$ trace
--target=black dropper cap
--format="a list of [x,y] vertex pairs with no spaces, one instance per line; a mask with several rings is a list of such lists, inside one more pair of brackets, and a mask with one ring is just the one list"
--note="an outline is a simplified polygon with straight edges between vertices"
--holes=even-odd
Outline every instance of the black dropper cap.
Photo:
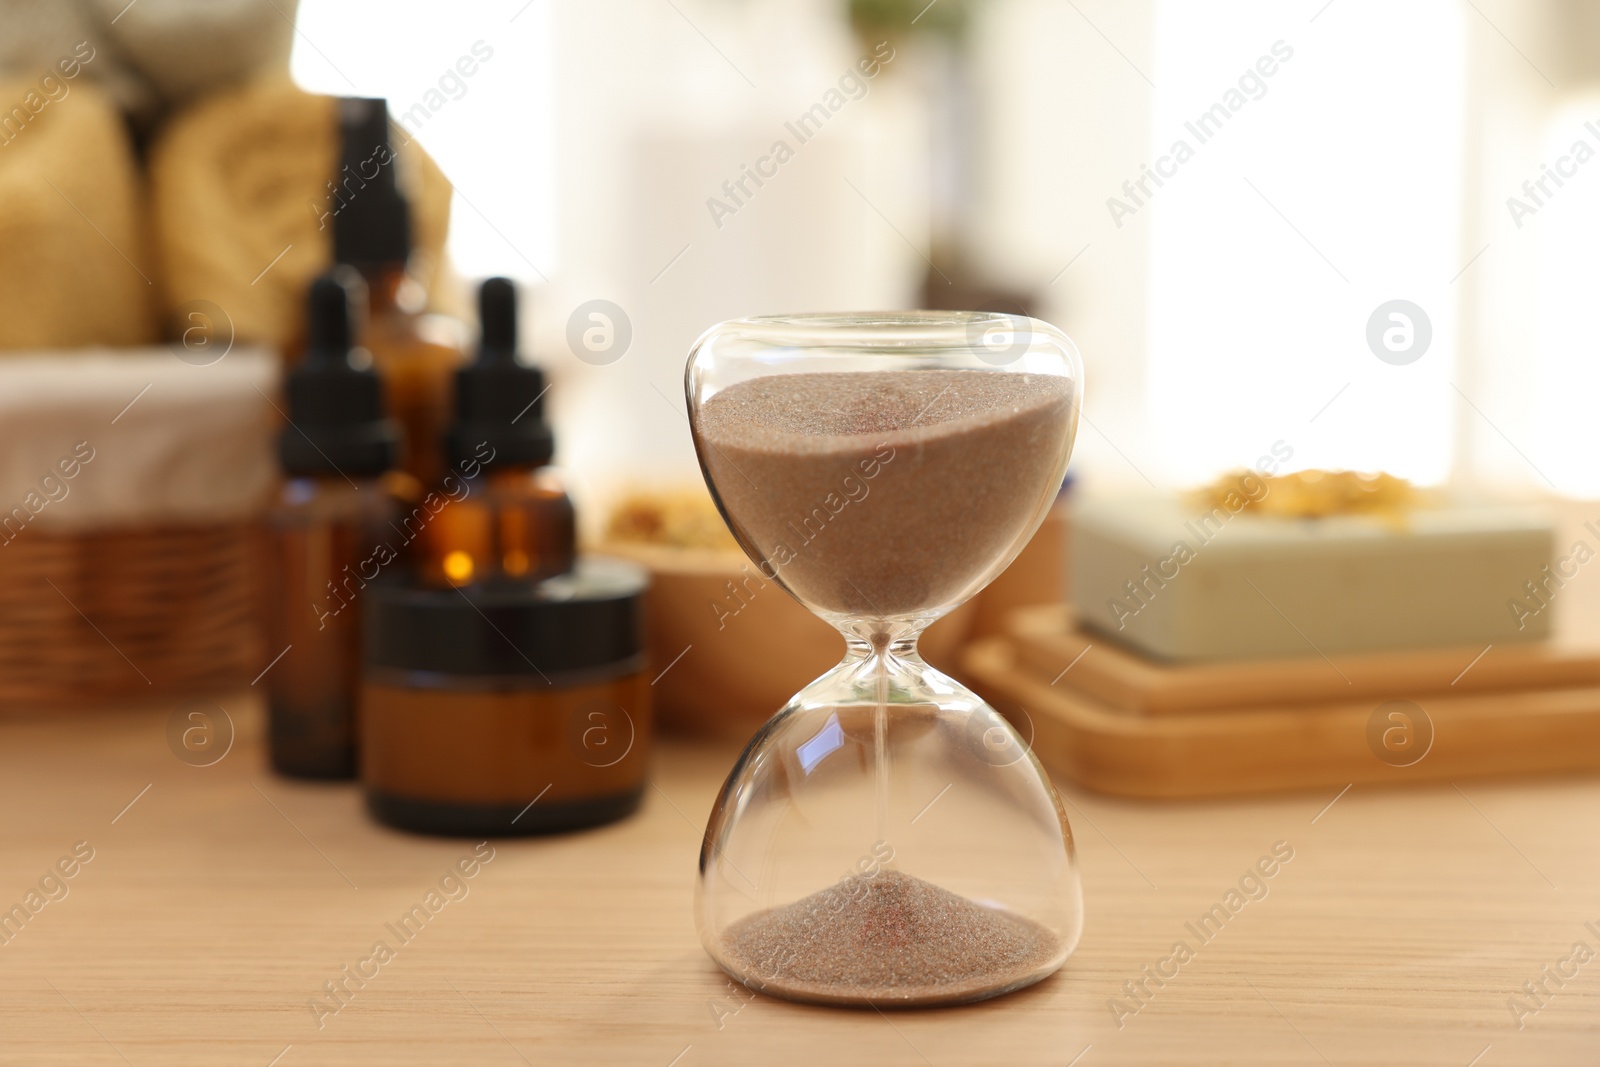
[[445,436],[446,459],[453,467],[492,454],[488,467],[543,466],[549,462],[554,453],[554,437],[543,417],[544,376],[538,368],[520,363],[517,358],[517,292],[509,278],[490,278],[479,289],[481,336],[476,359],[457,371],[455,385],[455,420]]
[[335,262],[364,266],[406,262],[411,250],[409,207],[396,182],[397,158],[390,142],[390,129],[386,100],[379,98],[341,98],[338,102],[341,147],[339,170],[334,176],[337,213],[334,218],[333,244]]
[[364,301],[360,279],[347,267],[315,279],[308,294],[308,344],[303,360],[288,374],[287,387],[290,426],[283,429],[277,446],[283,471],[292,476],[331,474],[372,477],[389,470],[396,462],[399,437],[396,425],[384,415],[382,383],[369,361],[354,362],[352,299]]

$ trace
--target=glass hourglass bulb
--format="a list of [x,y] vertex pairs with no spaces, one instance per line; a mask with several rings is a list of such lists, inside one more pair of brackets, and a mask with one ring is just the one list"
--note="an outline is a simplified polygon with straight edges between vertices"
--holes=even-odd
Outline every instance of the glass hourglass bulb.
[[1076,428],[1082,376],[1077,350],[1062,332],[1036,319],[987,313],[911,312],[759,318],[721,323],[699,338],[687,362],[686,389],[695,446],[708,484],[731,530],[762,573],[840,631],[847,647],[842,663],[800,691],[753,737],[735,764],[712,811],[700,859],[696,906],[699,931],[708,953],[728,974],[754,989],[797,1000],[839,1004],[922,1005],[978,1000],[1032,984],[1057,970],[1076,946],[1082,923],[1081,893],[1070,828],[1056,792],[1028,747],[1004,719],[971,691],[921,661],[915,644],[922,629],[972,596],[1009,564],[1040,524],[1062,481]]

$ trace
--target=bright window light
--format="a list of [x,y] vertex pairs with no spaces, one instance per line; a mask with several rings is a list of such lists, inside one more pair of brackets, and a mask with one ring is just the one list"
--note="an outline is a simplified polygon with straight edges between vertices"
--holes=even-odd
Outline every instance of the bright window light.
[[[1124,225],[1147,221],[1151,245],[1151,331],[1148,392],[1165,477],[1187,485],[1254,462],[1282,441],[1294,454],[1282,468],[1327,467],[1387,471],[1428,484],[1449,476],[1457,398],[1451,387],[1458,310],[1453,280],[1464,260],[1459,241],[1465,43],[1462,8],[1452,0],[1341,0],[1325,8],[1257,0],[1199,4],[1162,0],[1157,11],[1152,164],[1170,173]],[[1367,324],[1381,304],[1407,300],[1424,309],[1432,338],[1424,356],[1403,366],[1383,361],[1368,347]]]
[[[1524,204],[1537,204],[1539,327],[1534,376],[1534,461],[1560,492],[1590,498],[1600,495],[1600,467],[1595,463],[1594,398],[1600,394],[1600,346],[1594,330],[1594,302],[1600,287],[1600,260],[1594,248],[1594,235],[1600,231],[1600,159],[1595,159],[1600,137],[1589,125],[1600,112],[1600,98],[1590,96],[1567,105],[1550,121],[1540,161],[1567,175],[1557,187],[1550,178],[1541,194],[1515,191]],[[1587,147],[1587,153],[1573,151],[1580,142]]]
[[455,185],[449,251],[457,270],[468,277],[502,274],[531,281],[556,269],[553,149],[552,0],[512,0],[467,4],[442,4],[432,0],[301,0],[291,61],[292,76],[306,90],[335,95],[383,96],[389,100],[391,115],[418,139]]

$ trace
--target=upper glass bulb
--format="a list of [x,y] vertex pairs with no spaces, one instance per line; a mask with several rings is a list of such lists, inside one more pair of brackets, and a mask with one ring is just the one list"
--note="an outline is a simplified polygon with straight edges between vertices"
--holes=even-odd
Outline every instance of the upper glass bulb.
[[736,764],[712,813],[700,864],[697,915],[706,950],[736,979],[773,994],[825,1003],[930,1004],[979,999],[1035,982],[1060,967],[1078,941],[1081,897],[1068,822],[1049,780],[1010,725],[973,693],[919,660],[915,641],[925,626],[968,599],[1010,563],[1040,524],[1061,485],[1076,428],[1082,369],[1075,347],[1059,330],[1035,319],[997,314],[913,312],[761,318],[723,323],[704,334],[691,353],[685,377],[691,424],[705,478],[729,526],[761,572],[843,633],[847,652],[840,665],[801,691],[756,735]]

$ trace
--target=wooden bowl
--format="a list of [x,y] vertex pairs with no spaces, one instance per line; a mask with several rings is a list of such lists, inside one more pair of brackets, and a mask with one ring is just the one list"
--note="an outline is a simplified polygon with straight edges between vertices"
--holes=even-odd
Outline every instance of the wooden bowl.
[[[810,613],[774,582],[765,580],[742,552],[678,548],[613,541],[598,548],[604,554],[630,559],[650,569],[653,581],[647,600],[647,622],[655,719],[664,732],[744,741],[804,686],[837,664],[843,656],[843,641],[833,628]],[[919,643],[924,658],[936,668],[952,669],[975,610],[970,602],[931,626]]]

